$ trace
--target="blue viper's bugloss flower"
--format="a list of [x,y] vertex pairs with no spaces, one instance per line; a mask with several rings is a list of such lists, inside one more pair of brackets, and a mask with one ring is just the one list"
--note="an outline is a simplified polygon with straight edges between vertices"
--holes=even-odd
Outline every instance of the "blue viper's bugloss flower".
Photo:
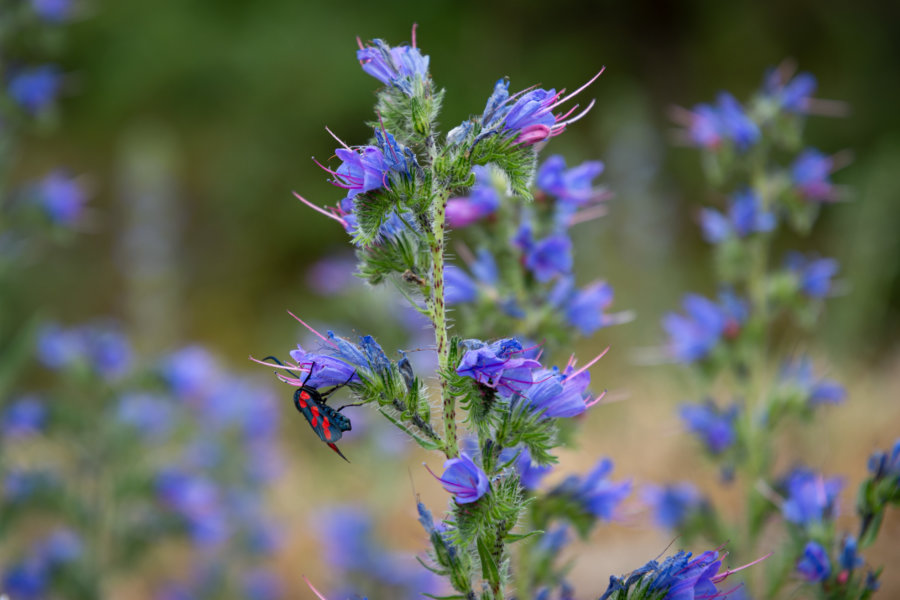
[[0,430],[5,438],[11,439],[20,438],[26,438],[40,433],[43,429],[47,419],[47,408],[37,397],[27,396],[14,401],[4,409],[0,415]]
[[801,113],[807,110],[809,101],[817,86],[816,78],[808,72],[801,72],[786,81],[783,72],[779,69],[772,68],[766,74],[763,85],[763,94],[776,101],[779,107],[786,112],[795,113]]
[[781,368],[780,377],[782,384],[796,389],[804,398],[807,404],[812,407],[823,404],[838,404],[844,401],[846,394],[844,387],[834,380],[819,379],[815,376],[811,359],[807,357],[800,357],[795,360],[787,363]]
[[51,221],[57,225],[66,226],[74,224],[81,218],[87,197],[83,188],[76,179],[69,176],[64,171],[55,171],[45,177],[37,183],[35,199]]
[[225,376],[221,366],[214,356],[206,349],[198,345],[185,347],[168,355],[160,361],[159,369],[163,378],[167,383],[175,395],[182,397],[193,397],[206,395],[212,391]]
[[475,281],[461,268],[455,265],[447,265],[444,270],[445,298],[444,298],[446,305],[451,306],[457,304],[473,302],[478,298],[478,287]]
[[606,282],[597,281],[574,293],[564,308],[566,321],[583,335],[588,336],[598,329],[614,324],[616,320],[604,312],[611,306],[614,294],[612,286]]
[[843,570],[851,571],[863,565],[865,560],[858,554],[857,541],[855,537],[851,536],[847,536],[844,540],[839,560],[839,564]]
[[514,465],[519,476],[521,485],[528,490],[535,490],[539,487],[542,480],[553,468],[553,465],[539,465],[533,461],[529,451],[526,447],[523,447]]
[[357,57],[364,71],[386,85],[391,85],[401,89],[407,96],[413,96],[413,85],[416,80],[424,80],[428,73],[429,57],[422,55],[418,48],[404,44],[392,48],[382,40],[376,39],[364,48],[360,43],[360,48],[357,52]]
[[802,152],[795,160],[791,167],[791,173],[792,183],[802,197],[808,200],[821,202],[835,199],[834,186],[830,180],[830,174],[834,168],[834,161],[817,150],[810,148]]
[[651,507],[656,525],[662,528],[675,529],[681,526],[694,510],[698,509],[702,500],[701,494],[694,485],[688,482],[681,482],[663,486],[647,485],[642,489],[642,500]]
[[760,136],[759,128],[746,113],[738,101],[730,93],[723,92],[718,95],[717,104],[719,122],[726,136],[731,139],[739,150],[744,151],[757,142]]
[[804,526],[829,520],[836,516],[838,509],[837,505],[839,493],[843,487],[843,481],[838,477],[826,479],[821,475],[807,469],[795,469],[785,478],[783,485],[787,496],[781,507],[782,513],[786,520],[797,525]]
[[464,227],[494,213],[499,208],[501,201],[500,195],[492,182],[490,167],[477,165],[471,170],[476,179],[467,197],[452,198],[448,200],[446,211],[447,222],[451,228],[457,228]]
[[720,454],[730,447],[736,440],[735,424],[739,410],[737,406],[733,405],[726,409],[720,409],[711,400],[701,404],[683,404],[680,409],[680,415],[689,431],[698,437],[712,454]]
[[28,556],[18,564],[14,564],[4,571],[0,588],[12,598],[27,600],[39,600],[47,597],[52,578],[55,570],[79,559],[83,551],[83,543],[75,533],[67,529],[57,529],[48,536],[33,545]]
[[734,194],[731,198],[727,217],[715,209],[702,209],[701,214],[701,225],[704,237],[709,243],[719,243],[730,237],[734,236],[743,238],[753,233],[760,233],[772,231],[776,223],[774,212],[762,212],[761,200],[758,195],[748,188]]
[[610,598],[623,599],[631,596],[632,586],[645,590],[646,596],[663,600],[695,600],[711,598],[726,598],[733,590],[719,592],[716,586],[728,577],[733,571],[718,572],[722,562],[717,551],[707,551],[693,559],[690,552],[681,551],[665,559],[662,563],[652,560],[643,566],[620,578],[613,576],[605,593],[599,599],[606,600]]
[[576,167],[567,170],[565,159],[559,155],[553,155],[544,162],[539,169],[536,176],[536,184],[539,189],[565,202],[570,202],[579,206],[589,202],[597,196],[597,192],[593,186],[592,181],[604,171],[604,164],[599,161],[587,161]]
[[670,313],[663,318],[663,326],[669,336],[669,348],[674,357],[683,362],[694,362],[705,358],[722,339],[730,339],[736,337],[747,316],[747,308],[745,303],[731,294],[722,293],[719,305],[702,296],[689,293],[682,302],[687,316]]
[[32,8],[36,15],[46,22],[53,23],[61,23],[66,21],[71,17],[72,13],[73,4],[72,0],[31,0]]
[[557,276],[570,273],[573,265],[572,246],[571,238],[564,233],[557,233],[536,242],[532,242],[529,236],[518,236],[516,240],[522,240],[525,266],[534,276],[537,281],[545,283]]
[[[307,371],[312,368],[312,373],[309,377],[307,384],[313,387],[324,387],[341,384],[353,378],[358,379],[355,367],[342,359],[319,353],[308,352],[298,343],[297,349],[290,351],[290,355],[297,365],[302,367]],[[298,377],[301,383],[307,378],[304,374]],[[365,360],[364,354],[359,355]]]
[[155,483],[156,493],[162,505],[184,520],[193,542],[202,547],[214,546],[224,541],[230,533],[230,524],[223,507],[219,488],[210,479],[173,468],[158,473]]
[[884,452],[876,452],[871,455],[868,461],[868,470],[872,475],[873,479],[878,480],[889,478],[893,478],[897,480],[897,485],[900,486],[900,437],[895,442],[890,455]]
[[2,484],[2,498],[9,503],[26,502],[36,494],[54,490],[60,487],[60,480],[54,473],[47,471],[36,471],[12,469],[5,473]]
[[796,568],[798,572],[803,578],[812,583],[824,581],[828,579],[831,573],[831,566],[827,551],[818,542],[810,541],[806,545],[802,556],[797,563]]
[[453,495],[457,503],[464,504],[475,502],[487,493],[489,486],[489,482],[483,470],[479,467],[466,455],[461,455],[460,457],[447,460],[444,464],[444,474],[438,478],[445,490]]
[[818,299],[825,298],[830,293],[833,279],[839,268],[839,264],[835,259],[827,258],[812,258],[796,252],[792,252],[785,258],[785,267],[797,278],[799,289],[809,297]]
[[562,373],[556,368],[537,371],[534,375],[535,382],[523,395],[536,411],[540,411],[544,417],[553,418],[564,418],[577,416],[583,413],[593,404],[587,389],[590,384],[590,373],[586,369],[575,371],[574,364],[570,363]]
[[542,367],[538,361],[520,357],[523,350],[521,343],[514,338],[506,338],[489,344],[476,340],[466,340],[462,343],[468,348],[456,369],[457,374],[474,379],[481,384],[497,390],[504,395],[523,391],[533,384],[533,370]]
[[715,149],[720,145],[724,135],[720,122],[719,116],[714,107],[708,104],[700,104],[694,107],[688,118],[687,127],[687,138],[696,146],[707,149]]
[[35,67],[22,69],[12,75],[8,83],[7,90],[11,98],[26,111],[33,114],[44,110],[54,102],[61,88],[62,82],[62,74],[55,65],[43,65]]
[[612,520],[619,505],[630,494],[632,487],[631,480],[615,482],[608,478],[614,467],[613,462],[608,458],[603,458],[597,464],[593,470],[580,479],[576,476],[569,476],[553,493],[572,494],[574,500],[580,504],[585,511],[602,520]]
[[97,323],[69,329],[64,329],[54,324],[45,325],[38,334],[38,358],[47,368],[56,369],[71,367],[77,364],[87,364],[105,378],[114,378],[122,375],[131,367],[132,351],[129,340],[114,326],[107,323]]
[[555,555],[570,541],[569,532],[569,528],[565,525],[560,525],[554,527],[542,535],[538,542],[538,549],[548,554]]
[[347,190],[346,198],[352,198],[358,194],[382,188],[387,185],[389,168],[381,149],[374,146],[364,146],[357,150],[346,148],[338,148],[335,153],[342,163],[337,170],[332,172],[334,175],[333,184]]
[[167,437],[175,421],[175,408],[165,396],[159,396],[142,392],[127,394],[120,399],[115,410],[115,418],[117,422],[131,428],[141,437],[147,440],[159,441]]
[[408,178],[413,175],[413,171],[418,169],[419,165],[416,157],[412,150],[397,142],[394,136],[390,133],[383,129],[376,128],[374,132],[376,141],[383,155],[385,170],[400,174]]
[[284,597],[284,592],[283,585],[278,575],[271,571],[261,568],[255,568],[241,575],[243,595],[249,600],[277,600]]

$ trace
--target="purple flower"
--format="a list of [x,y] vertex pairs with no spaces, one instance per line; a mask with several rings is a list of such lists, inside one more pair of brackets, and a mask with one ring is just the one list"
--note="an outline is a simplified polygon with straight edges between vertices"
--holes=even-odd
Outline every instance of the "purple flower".
[[578,166],[567,170],[565,160],[561,155],[553,155],[544,162],[539,169],[536,176],[536,186],[545,192],[561,200],[579,206],[586,204],[598,196],[597,191],[593,186],[592,181],[604,171],[604,164],[599,161],[587,161]]
[[809,73],[803,72],[788,80],[781,69],[770,69],[765,78],[763,90],[765,95],[775,100],[779,107],[787,112],[796,113],[804,113],[808,108],[809,101],[817,86],[816,78]]
[[271,571],[261,568],[256,568],[242,574],[242,585],[244,596],[249,600],[277,600],[284,597],[284,591],[282,583],[278,575]]
[[717,551],[707,551],[692,559],[691,554],[681,551],[676,555],[667,559],[659,568],[649,587],[652,590],[667,590],[663,600],[692,600],[696,598],[712,598],[719,595],[715,584],[725,578],[717,574],[722,564]]
[[[573,417],[583,413],[596,402],[587,391],[590,381],[590,374],[586,367],[576,371],[572,360],[562,374],[555,366],[552,370],[544,369],[534,374],[535,382],[524,395],[535,410],[541,412],[543,417],[554,418],[562,418]],[[592,364],[604,354],[601,354],[588,365]]]
[[70,18],[72,14],[72,0],[31,0],[32,8],[37,15],[46,22],[55,23],[60,23],[64,22]]
[[8,92],[12,99],[28,112],[34,114],[46,109],[54,102],[61,88],[62,80],[62,75],[56,65],[43,65],[35,67],[22,69],[12,75],[8,84]]
[[453,495],[458,504],[465,504],[474,502],[481,498],[489,490],[489,482],[483,470],[479,467],[466,455],[461,455],[460,457],[447,460],[444,464],[444,474],[438,478],[445,490]]
[[797,525],[804,526],[829,520],[836,516],[838,496],[843,486],[843,481],[839,478],[826,479],[822,476],[807,469],[795,469],[785,479],[783,484],[787,497],[781,508],[784,518],[788,521]]
[[36,199],[53,223],[64,226],[72,225],[80,219],[86,200],[85,191],[75,178],[69,177],[64,171],[55,171],[42,179],[36,186]]
[[603,458],[597,464],[593,470],[580,479],[576,476],[570,476],[550,493],[554,494],[571,495],[574,500],[587,512],[602,520],[608,521],[613,519],[617,508],[621,503],[631,492],[632,484],[630,480],[614,482],[608,478],[613,469],[613,462],[607,458]]
[[812,298],[821,299],[829,295],[832,284],[832,280],[839,268],[839,264],[835,259],[827,258],[817,258],[807,257],[794,251],[786,257],[785,263],[787,270],[797,278],[799,288],[803,293]]
[[38,600],[46,597],[55,569],[77,560],[82,555],[82,542],[76,534],[66,529],[57,529],[47,537],[39,541],[33,546],[29,555],[21,562],[13,565],[4,572],[0,588],[14,598],[26,600]]
[[519,476],[521,485],[528,490],[534,490],[539,487],[542,479],[553,469],[553,465],[539,465],[533,461],[529,451],[526,447],[523,447],[514,465]]
[[844,540],[842,550],[839,559],[839,563],[842,569],[849,571],[856,569],[864,564],[864,560],[858,553],[856,537],[848,536]]
[[472,170],[476,180],[467,197],[452,198],[447,202],[446,215],[448,224],[453,228],[461,228],[492,214],[499,208],[501,201],[500,196],[492,181],[490,168],[486,166],[476,165]]
[[468,348],[462,358],[456,371],[459,375],[472,378],[481,384],[499,391],[504,394],[523,391],[532,385],[533,381],[532,371],[542,366],[537,360],[521,358],[522,346],[515,338],[507,338],[489,344],[476,340],[467,340],[463,343]]
[[590,103],[586,109],[574,117],[568,118],[572,111],[555,116],[552,111],[579,93],[596,80],[603,70],[573,93],[561,99],[563,92],[558,93],[554,90],[535,89],[510,96],[508,92],[509,81],[503,78],[497,82],[482,115],[482,133],[479,137],[497,133],[515,137],[515,143],[526,145],[535,144],[562,133],[567,125],[579,120],[593,107],[594,101]]
[[130,367],[132,359],[132,351],[128,339],[113,325],[106,323],[97,323],[66,330],[54,324],[49,324],[43,327],[38,336],[38,358],[47,368],[56,369],[71,367],[80,363],[86,363],[101,375],[107,378],[114,378],[124,374]]
[[726,92],[721,92],[717,99],[718,116],[721,126],[727,137],[733,141],[738,150],[743,151],[747,149],[758,141],[760,134],[759,128],[745,112],[742,106],[733,96]]
[[705,240],[711,243],[719,243],[730,237],[735,236],[743,238],[753,233],[771,232],[774,228],[776,223],[774,212],[762,212],[762,202],[758,195],[748,188],[735,193],[731,198],[727,217],[714,209],[702,209],[701,214],[701,224]]
[[549,281],[558,275],[571,272],[573,263],[571,239],[565,233],[557,233],[537,242],[529,244],[524,250],[525,254],[525,265],[533,274],[536,280],[543,283]]
[[708,149],[715,149],[719,147],[725,134],[718,114],[714,108],[708,104],[702,104],[695,106],[688,119],[688,137],[693,144],[700,147]]
[[[296,365],[300,366],[307,372],[312,369],[312,374],[306,384],[317,388],[338,385],[354,379],[358,380],[355,367],[344,360],[340,358],[319,353],[307,352],[299,343],[296,349],[289,352]],[[306,379],[306,375],[302,374],[298,378],[297,384]],[[364,362],[365,358],[360,352],[360,356]]]
[[802,556],[796,566],[797,571],[808,581],[812,583],[821,582],[827,580],[831,573],[831,566],[827,551],[818,542],[810,541],[806,545]]
[[793,184],[802,197],[808,200],[819,202],[835,200],[835,193],[834,186],[830,180],[830,174],[834,169],[834,161],[817,150],[810,148],[802,152],[795,160],[791,168],[791,176]]
[[653,511],[655,522],[660,528],[675,529],[679,527],[700,507],[702,500],[700,493],[694,485],[688,482],[682,482],[663,486],[647,485],[642,490],[642,500],[649,505]]
[[422,55],[418,48],[404,44],[392,48],[382,40],[376,39],[364,47],[360,43],[360,48],[357,52],[357,57],[364,71],[386,85],[391,85],[400,89],[408,96],[414,96],[414,84],[425,79],[428,73],[429,57]]
[[414,171],[418,170],[419,166],[415,155],[412,150],[398,143],[392,134],[383,129],[376,128],[374,132],[376,141],[383,155],[385,171],[389,171],[400,174],[408,178],[412,176]]
[[890,456],[885,452],[876,452],[871,455],[868,461],[868,469],[872,475],[873,479],[877,481],[887,478],[895,478],[897,486],[900,489],[900,437],[895,442],[892,450]]
[[389,168],[382,150],[374,146],[365,146],[356,150],[345,148],[336,149],[335,154],[343,161],[336,171],[326,170],[334,175],[333,184],[347,190],[346,198],[352,198],[358,194],[386,187]]
[[680,409],[680,415],[689,431],[698,437],[712,454],[720,454],[730,447],[736,440],[735,422],[739,412],[738,406],[734,405],[724,410],[717,407],[712,401],[708,401],[702,404],[683,404]]
[[603,312],[611,306],[613,299],[613,289],[607,282],[599,281],[591,284],[581,290],[575,292],[565,307],[565,317],[568,324],[578,329],[582,335],[588,336],[598,329],[614,324],[617,319]]
[[844,401],[846,394],[845,388],[835,381],[823,379],[817,379],[813,371],[812,361],[807,357],[802,357],[787,363],[781,369],[780,377],[782,384],[797,391],[802,397],[804,402],[811,407],[823,404],[838,404]]
[[6,438],[27,438],[39,433],[43,430],[47,419],[47,407],[35,396],[26,396],[13,402],[4,409],[0,415],[0,430]]
[[194,397],[208,395],[218,384],[220,380],[224,377],[224,373],[218,361],[208,350],[198,345],[185,347],[171,354],[162,360],[160,367],[161,374],[171,388],[174,394],[181,397]]
[[478,298],[478,287],[474,280],[461,268],[455,265],[446,265],[444,272],[445,294],[445,303],[449,306],[457,304],[473,302]]
[[685,362],[693,362],[706,358],[717,344],[723,339],[732,339],[737,336],[747,316],[745,303],[728,293],[722,293],[719,305],[702,296],[690,294],[685,297],[683,304],[687,316],[671,313],[664,318],[663,326],[670,338],[669,345],[671,353],[679,360]]
[[152,395],[148,393],[139,392],[127,394],[120,399],[115,414],[116,421],[134,429],[137,434],[145,439],[158,441],[164,439],[171,430],[175,416],[174,407],[165,397]]
[[163,505],[183,519],[194,543],[202,547],[216,546],[225,540],[230,534],[230,524],[221,502],[220,492],[217,486],[209,479],[172,468],[158,474],[155,483],[157,496]]

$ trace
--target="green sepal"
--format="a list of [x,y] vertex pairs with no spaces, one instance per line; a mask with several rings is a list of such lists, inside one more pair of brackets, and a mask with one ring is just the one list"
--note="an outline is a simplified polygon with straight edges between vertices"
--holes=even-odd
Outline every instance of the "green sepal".
[[498,567],[490,550],[482,537],[480,535],[477,539],[477,548],[482,567],[482,575],[484,579],[490,582],[500,582],[500,576]]

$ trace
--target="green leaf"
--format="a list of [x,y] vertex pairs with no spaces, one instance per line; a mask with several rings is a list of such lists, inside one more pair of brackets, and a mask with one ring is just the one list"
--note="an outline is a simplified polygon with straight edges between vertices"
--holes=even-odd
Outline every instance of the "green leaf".
[[523,534],[507,534],[503,540],[508,543],[513,543],[519,541],[538,535],[545,533],[543,530],[536,530]]
[[464,600],[468,597],[465,595],[455,595],[439,596],[428,593],[423,593],[424,596],[431,598],[435,600],[453,600],[460,599]]
[[477,545],[479,556],[482,566],[482,575],[484,579],[490,582],[500,582],[499,570],[493,556],[483,538],[479,536],[477,539]]

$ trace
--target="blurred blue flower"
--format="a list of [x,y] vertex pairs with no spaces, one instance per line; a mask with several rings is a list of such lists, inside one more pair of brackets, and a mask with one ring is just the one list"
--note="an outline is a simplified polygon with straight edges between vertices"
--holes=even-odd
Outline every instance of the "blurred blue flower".
[[356,258],[351,254],[342,254],[338,256],[332,255],[321,258],[311,265],[306,273],[306,282],[309,289],[320,296],[332,296],[337,295],[353,287],[359,280],[354,275],[356,268]]
[[617,323],[617,318],[604,312],[612,305],[614,294],[613,287],[604,281],[596,281],[573,293],[564,307],[566,322],[577,329],[583,336],[588,336],[598,329]]
[[32,9],[43,20],[50,23],[61,23],[67,21],[72,15],[73,4],[72,0],[31,0]]
[[374,146],[364,146],[357,150],[346,148],[338,148],[335,153],[342,163],[336,171],[325,170],[335,175],[332,184],[347,190],[346,198],[352,198],[358,194],[379,189],[387,185],[389,168],[386,162],[382,150]]
[[37,67],[25,68],[13,73],[9,80],[7,90],[11,98],[20,105],[23,109],[32,114],[40,112],[50,106],[56,99],[62,84],[62,75],[58,67],[54,65],[42,65]]
[[846,389],[836,381],[824,379],[818,379],[814,374],[812,362],[809,357],[804,356],[788,362],[783,365],[780,374],[780,380],[782,384],[796,390],[802,395],[808,405],[812,407],[823,404],[838,404],[843,402],[846,396]]
[[783,516],[787,521],[801,526],[805,526],[833,519],[839,510],[837,505],[839,493],[843,487],[843,481],[838,477],[828,479],[808,469],[798,468],[789,473],[782,483],[786,496],[781,508]]
[[539,487],[542,479],[553,469],[553,465],[540,465],[534,462],[527,447],[522,447],[521,451],[514,465],[517,472],[520,478],[520,482],[523,488],[533,491]]
[[180,397],[195,397],[207,395],[218,385],[224,374],[220,364],[208,350],[198,345],[185,347],[165,357],[160,364],[160,370],[163,377],[171,388],[173,393]]
[[76,178],[70,177],[65,171],[57,170],[44,177],[36,185],[36,200],[53,223],[63,226],[69,226],[79,221],[83,213],[83,209],[87,199],[86,192]]
[[429,57],[422,55],[418,48],[404,44],[394,47],[390,46],[381,39],[373,39],[370,44],[360,48],[357,52],[357,57],[364,71],[386,85],[391,85],[400,89],[408,96],[414,96],[413,84],[417,80],[424,80],[428,73]]
[[650,506],[653,512],[656,525],[662,528],[671,529],[677,529],[701,506],[702,496],[695,486],[687,481],[660,486],[649,484],[642,488],[642,500]]
[[449,198],[446,209],[446,216],[447,222],[451,228],[461,228],[492,214],[500,207],[501,198],[492,181],[490,167],[478,165],[473,167],[472,172],[475,176],[475,183],[470,190],[468,197]]
[[29,501],[35,494],[54,490],[60,486],[60,480],[53,472],[45,471],[10,469],[5,472],[2,484],[2,495],[7,503],[17,503]]
[[445,296],[445,303],[450,306],[457,304],[473,302],[478,298],[478,287],[474,280],[461,268],[455,265],[447,265],[444,270]]
[[526,268],[532,272],[536,280],[543,283],[549,281],[559,275],[571,273],[573,263],[571,238],[564,233],[557,233],[536,242],[528,240],[522,248],[524,255],[524,263]]
[[849,571],[856,569],[864,564],[864,559],[858,554],[857,542],[856,538],[852,536],[846,536],[843,542],[841,553],[839,559],[839,563],[842,569]]
[[724,136],[724,132],[717,112],[714,107],[708,104],[700,104],[694,107],[689,116],[687,124],[688,128],[687,132],[688,138],[694,145],[711,150],[719,147]]
[[757,142],[761,135],[758,126],[746,113],[738,101],[730,94],[722,91],[717,98],[717,105],[719,122],[726,136],[734,142],[738,150],[744,151]]
[[597,197],[597,191],[593,186],[592,181],[604,171],[604,164],[599,161],[587,161],[576,167],[567,170],[565,159],[560,155],[554,155],[546,159],[539,169],[536,176],[536,184],[539,189],[561,200],[579,206],[587,203]]
[[875,481],[892,478],[896,480],[896,485],[900,488],[900,437],[895,442],[890,455],[884,452],[879,451],[872,454],[868,461],[868,469]]
[[570,541],[569,530],[568,526],[564,525],[557,525],[541,535],[538,542],[538,549],[543,552],[552,555],[557,554]]
[[602,520],[612,520],[619,505],[630,494],[632,487],[631,480],[615,482],[608,478],[614,467],[613,462],[608,458],[603,458],[597,464],[594,469],[582,478],[575,476],[570,476],[553,490],[552,494],[571,494],[574,500],[580,504],[585,511]]
[[241,575],[244,597],[250,600],[277,600],[284,597],[284,592],[283,585],[279,577],[273,572],[269,570],[261,568],[255,568]]
[[669,336],[669,347],[674,357],[683,362],[693,362],[706,358],[721,339],[731,339],[737,336],[747,316],[746,303],[729,293],[721,293],[719,305],[702,296],[691,294],[685,296],[683,304],[687,317],[672,312],[664,317],[663,326]]
[[49,535],[33,544],[28,556],[4,570],[0,589],[14,599],[39,600],[46,598],[55,571],[79,559],[83,550],[82,540],[69,529],[57,529]]
[[111,379],[122,375],[130,368],[132,360],[132,351],[130,343],[117,327],[109,323],[95,323],[66,330],[55,324],[48,324],[42,327],[38,334],[37,352],[39,360],[48,368],[57,369],[71,367],[79,363],[86,363],[103,376]]
[[125,395],[120,398],[115,410],[115,418],[117,422],[131,428],[141,437],[147,440],[159,441],[168,436],[174,425],[176,417],[175,408],[167,397],[145,392],[133,392]]
[[228,519],[222,507],[220,492],[216,484],[208,478],[183,471],[173,467],[160,472],[156,477],[155,486],[157,495],[163,506],[172,511],[183,519],[194,543],[203,548],[217,545],[224,541],[230,534]]
[[458,458],[448,459],[444,464],[444,472],[441,477],[435,476],[441,483],[445,490],[454,495],[455,501],[459,504],[465,504],[475,502],[487,493],[489,486],[489,482],[483,470],[479,467],[467,456],[463,454]]
[[25,396],[14,401],[4,408],[0,416],[0,431],[5,439],[26,438],[42,432],[47,419],[47,407],[35,396]]
[[735,422],[739,413],[738,405],[733,405],[726,409],[720,409],[710,399],[704,403],[700,404],[683,404],[680,409],[680,415],[689,431],[698,437],[712,454],[720,454],[730,447],[736,440]]
[[799,193],[806,199],[819,202],[835,200],[834,186],[830,180],[830,174],[834,168],[834,163],[833,159],[812,148],[803,151],[795,160],[791,168],[791,175],[793,184]]
[[802,556],[796,566],[797,571],[809,582],[821,582],[827,580],[831,573],[831,566],[827,551],[818,542],[810,541],[806,545]]
[[701,214],[701,224],[705,240],[711,243],[719,243],[732,236],[745,237],[753,233],[771,232],[776,224],[774,212],[762,212],[762,201],[756,193],[749,189],[744,189],[731,196],[728,217],[713,209],[702,209]]
[[548,369],[543,369],[534,373],[534,383],[523,395],[536,411],[542,411],[542,415],[549,418],[564,418],[573,417],[583,413],[593,404],[592,399],[587,389],[590,384],[590,374],[588,370],[584,369],[575,370],[574,363],[570,362],[564,371],[560,372],[558,368]]
[[816,78],[808,72],[802,72],[791,78],[787,79],[781,69],[771,68],[765,75],[763,86],[763,93],[777,102],[781,109],[791,113],[801,113],[807,110],[809,101],[817,86]]
[[835,259],[827,258],[817,258],[807,257],[800,253],[792,252],[785,258],[785,267],[797,278],[799,289],[809,297],[819,299],[827,297],[831,290],[832,280],[839,269],[839,264]]

